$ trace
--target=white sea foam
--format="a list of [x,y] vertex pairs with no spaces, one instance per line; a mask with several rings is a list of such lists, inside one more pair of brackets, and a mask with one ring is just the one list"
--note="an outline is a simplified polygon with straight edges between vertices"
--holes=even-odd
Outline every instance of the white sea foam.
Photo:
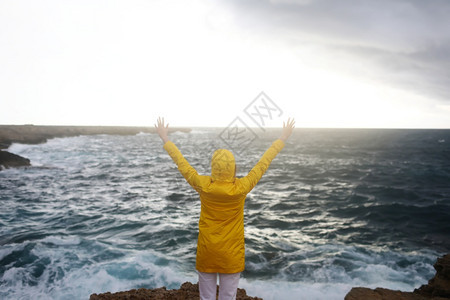
[[[174,265],[170,263],[162,266],[156,263],[161,256],[153,254],[149,251],[119,250],[125,255],[117,259],[106,260],[101,263],[91,259],[88,249],[79,249],[80,240],[76,238],[45,238],[36,244],[30,255],[37,257],[35,263],[22,267],[11,267],[6,270],[0,280],[2,287],[0,298],[15,299],[87,299],[92,293],[115,292],[140,287],[154,288],[164,286],[171,288],[178,288],[184,281],[195,281],[193,274],[184,274]],[[2,249],[3,258],[14,250],[19,251],[31,243],[27,242],[22,245],[17,245],[9,249]],[[42,273],[36,278],[35,273],[41,261],[47,263]],[[92,252],[99,251],[102,245],[94,242],[90,247]],[[49,242],[60,247],[48,247]],[[110,249],[115,251],[119,249]]]
[[321,300],[325,299],[336,300],[342,300],[344,297],[352,287],[351,283],[345,284],[335,284],[329,283],[325,284],[321,283],[286,282],[280,281],[249,281],[242,278],[238,287],[246,289],[247,295],[260,297],[266,300],[275,300],[279,299],[290,300],[299,300],[303,299],[314,300]]
[[[343,299],[346,294],[353,287],[361,286],[371,288],[382,287],[395,290],[412,291],[428,281],[434,273],[434,269],[430,263],[424,261],[433,261],[438,253],[400,253],[389,251],[381,251],[365,250],[352,246],[330,244],[313,247],[307,247],[295,252],[295,256],[304,257],[300,262],[292,262],[290,273],[282,269],[269,280],[242,280],[241,287],[245,288],[249,295],[262,297],[264,299]],[[254,273],[267,272],[270,268],[270,261],[262,259],[260,263],[247,262],[246,267]],[[403,260],[407,266],[398,266]],[[297,264],[299,269],[295,269]]]
[[[195,128],[197,129],[193,129],[188,133],[193,134],[211,134],[211,129],[207,129]],[[180,133],[182,133],[181,131]]]
[[137,136],[147,136],[154,135],[154,133],[140,132],[135,135]]
[[[326,265],[316,270],[309,276],[294,282],[285,276],[276,276],[271,280],[253,280],[241,279],[240,287],[246,289],[248,295],[261,297],[266,300],[287,299],[303,299],[314,300],[331,299],[342,300],[352,287],[359,287],[359,286],[371,288],[381,287],[396,290],[408,291],[410,292],[427,282],[429,278],[425,278],[417,271],[418,267],[427,268],[430,274],[433,273],[432,266],[428,264],[423,264],[418,257],[418,262],[409,268],[399,270],[385,265],[380,262],[366,263],[355,260],[355,263],[362,264],[359,268],[352,272],[347,273],[344,269],[331,265]],[[393,252],[392,257],[397,256]],[[405,282],[406,277],[409,281]]]
[[13,153],[20,154],[25,152],[29,149],[38,146],[36,145],[32,145],[16,143],[13,143],[9,146],[8,151]]

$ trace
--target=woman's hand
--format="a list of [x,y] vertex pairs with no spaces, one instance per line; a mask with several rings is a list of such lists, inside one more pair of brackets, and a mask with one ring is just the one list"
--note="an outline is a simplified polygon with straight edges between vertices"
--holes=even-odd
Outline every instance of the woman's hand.
[[169,142],[168,133],[169,129],[168,128],[169,124],[167,122],[167,125],[164,125],[164,118],[159,117],[157,120],[157,126],[156,124],[154,125],[156,129],[157,132],[164,143],[165,144],[168,140]]
[[296,120],[288,118],[287,123],[283,122],[283,130],[280,139],[284,142],[289,138],[292,133],[295,126],[294,127],[295,121]]

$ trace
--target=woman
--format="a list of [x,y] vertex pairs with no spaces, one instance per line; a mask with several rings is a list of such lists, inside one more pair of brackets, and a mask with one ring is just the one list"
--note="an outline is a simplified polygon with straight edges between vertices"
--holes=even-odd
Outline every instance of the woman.
[[236,169],[234,156],[230,151],[223,149],[216,150],[212,156],[211,165],[211,175],[199,175],[195,169],[188,163],[174,143],[168,139],[168,124],[164,126],[164,119],[158,118],[156,129],[164,144],[164,148],[176,164],[180,172],[187,181],[199,194],[201,202],[201,210],[199,222],[199,231],[197,247],[196,266],[199,276],[199,283],[200,299],[205,300],[216,299],[217,274],[219,274],[219,300],[235,299],[240,275],[245,267],[244,222],[244,205],[246,196],[254,187],[264,174],[271,162],[284,146],[285,142],[292,133],[295,123],[293,119],[283,123],[283,129],[280,138],[275,141],[249,173],[245,177],[239,178],[235,177]]

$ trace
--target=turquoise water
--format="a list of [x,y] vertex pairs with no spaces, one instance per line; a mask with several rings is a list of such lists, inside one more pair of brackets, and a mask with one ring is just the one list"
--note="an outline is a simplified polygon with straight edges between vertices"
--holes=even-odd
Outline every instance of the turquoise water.
[[[270,299],[340,299],[354,286],[381,287],[410,291],[427,282],[434,274],[433,264],[437,256],[450,251],[450,130],[354,130],[298,129],[294,134],[258,185],[247,197],[245,206],[246,266],[240,285],[248,294]],[[30,158],[34,167],[23,169],[8,169],[0,172],[0,299],[87,299],[91,293],[111,292],[141,287],[160,287],[177,288],[185,281],[196,282],[195,259],[197,228],[200,205],[197,195],[179,174],[156,135],[141,134],[134,136],[87,136],[53,139],[42,145],[12,145],[8,151]],[[220,129],[195,129],[190,133],[176,133],[170,136],[191,164],[202,174],[209,174],[209,160],[216,147],[225,147],[218,137]],[[236,155],[239,176],[245,175],[277,136],[278,132],[268,130]]]

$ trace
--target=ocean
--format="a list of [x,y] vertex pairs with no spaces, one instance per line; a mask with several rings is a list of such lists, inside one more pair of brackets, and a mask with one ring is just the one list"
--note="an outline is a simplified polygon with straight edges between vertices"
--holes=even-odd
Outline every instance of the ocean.
[[[364,129],[296,129],[259,183],[247,197],[245,209],[246,268],[241,277],[240,287],[246,289],[248,295],[271,299],[342,299],[353,286],[380,287],[410,291],[426,283],[434,274],[433,264],[438,256],[450,252],[450,130]],[[150,288],[165,286],[169,289],[177,288],[185,281],[197,282],[195,267],[196,240],[200,203],[197,194],[183,179],[155,134],[140,134],[133,136],[100,135],[50,139],[47,143],[36,145],[12,144],[8,151],[30,158],[33,167],[1,170],[0,176],[0,299],[88,299],[91,293],[114,292],[143,287]],[[200,174],[209,174],[211,156],[216,147],[226,147],[226,141],[220,138],[221,128],[195,128],[189,133],[174,133],[169,136]],[[237,176],[245,176],[281,131],[268,128],[236,153]]]

